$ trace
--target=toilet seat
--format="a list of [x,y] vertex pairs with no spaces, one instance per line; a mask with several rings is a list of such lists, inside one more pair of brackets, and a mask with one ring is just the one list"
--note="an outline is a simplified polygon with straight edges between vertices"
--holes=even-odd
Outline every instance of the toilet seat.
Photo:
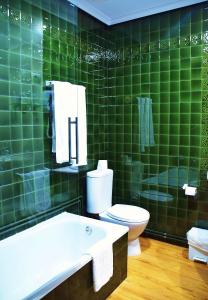
[[111,207],[106,211],[107,215],[114,219],[116,219],[124,222],[133,223],[141,223],[145,222],[149,220],[150,215],[148,211],[140,207],[129,205],[119,204],[117,204]]

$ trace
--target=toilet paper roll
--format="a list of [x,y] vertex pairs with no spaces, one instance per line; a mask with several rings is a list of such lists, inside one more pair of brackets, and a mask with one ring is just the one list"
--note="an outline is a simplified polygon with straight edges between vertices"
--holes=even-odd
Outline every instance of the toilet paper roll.
[[197,192],[197,188],[195,187],[189,187],[189,186],[185,188],[185,195],[190,196],[195,196]]
[[108,169],[108,165],[107,160],[100,160],[98,161],[97,170],[104,171],[102,170],[107,170]]

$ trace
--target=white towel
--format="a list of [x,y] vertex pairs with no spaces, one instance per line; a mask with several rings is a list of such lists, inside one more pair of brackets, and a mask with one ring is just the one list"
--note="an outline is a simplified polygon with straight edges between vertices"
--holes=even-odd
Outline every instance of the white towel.
[[[77,90],[75,86],[67,82],[52,81],[53,86],[54,108],[55,114],[56,148],[56,159],[57,163],[63,163],[69,161],[69,144],[68,119],[69,117],[73,118],[77,116]],[[74,135],[72,135],[73,145],[75,139]]]
[[113,273],[113,252],[112,243],[107,241],[101,241],[96,245],[91,248],[89,253],[92,257],[93,275],[93,283],[94,291],[96,292],[100,290],[102,286],[104,286],[109,280],[112,277]]
[[[68,99],[68,104],[70,108],[70,112],[71,122],[76,121],[76,117],[78,117],[78,92],[79,92],[77,87],[79,86],[71,84],[71,88],[73,92],[74,98],[76,100],[75,102],[72,98]],[[71,124],[71,157],[76,157],[76,124],[74,123],[75,124]],[[76,164],[76,160],[71,159],[72,166]],[[78,129],[78,137],[79,135],[79,127]]]
[[78,94],[78,102],[77,100],[78,105],[77,109],[78,113],[78,158],[78,165],[87,165],[87,129],[86,110],[86,102],[85,89],[87,89],[83,86],[77,86],[78,91],[77,96]]
[[52,152],[56,152],[56,159],[57,163],[63,163],[69,161],[69,137],[68,118],[71,117],[71,121],[75,121],[77,116],[78,122],[78,149],[76,149],[76,128],[75,124],[71,124],[71,157],[76,157],[76,153],[78,153],[78,164],[75,159],[71,159],[72,166],[79,165],[87,165],[87,129],[86,110],[86,106],[85,87],[83,86],[71,84],[67,82],[52,81],[53,91],[53,99],[51,107],[52,107],[54,115],[54,121],[52,124]]

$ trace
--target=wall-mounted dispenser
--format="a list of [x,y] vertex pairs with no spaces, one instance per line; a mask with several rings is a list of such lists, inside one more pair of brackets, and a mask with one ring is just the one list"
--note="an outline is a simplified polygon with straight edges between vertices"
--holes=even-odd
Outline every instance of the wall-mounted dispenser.
[[195,187],[188,186],[188,184],[184,184],[182,188],[185,190],[185,195],[190,196],[196,196],[197,192],[197,188]]

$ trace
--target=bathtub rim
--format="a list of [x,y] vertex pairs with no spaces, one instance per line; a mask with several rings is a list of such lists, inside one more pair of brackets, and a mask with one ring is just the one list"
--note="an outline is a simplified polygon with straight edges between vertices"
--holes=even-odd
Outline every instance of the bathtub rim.
[[[38,232],[42,229],[46,228],[50,225],[61,222],[66,221],[70,221],[68,220],[69,216],[73,221],[78,220],[82,222],[82,223],[86,223],[83,221],[86,221],[90,223],[90,225],[95,225],[100,228],[105,228],[107,233],[110,235],[109,240],[112,242],[116,241],[117,239],[129,231],[127,226],[125,226],[113,223],[111,223],[96,219],[93,219],[89,217],[82,216],[67,212],[63,212],[59,214],[41,222],[19,232],[4,239],[0,240],[0,248],[7,245],[4,244],[15,242],[13,241],[15,241],[20,238],[24,238],[25,236],[29,236],[36,232]],[[117,229],[118,230],[113,230],[113,229]]]

